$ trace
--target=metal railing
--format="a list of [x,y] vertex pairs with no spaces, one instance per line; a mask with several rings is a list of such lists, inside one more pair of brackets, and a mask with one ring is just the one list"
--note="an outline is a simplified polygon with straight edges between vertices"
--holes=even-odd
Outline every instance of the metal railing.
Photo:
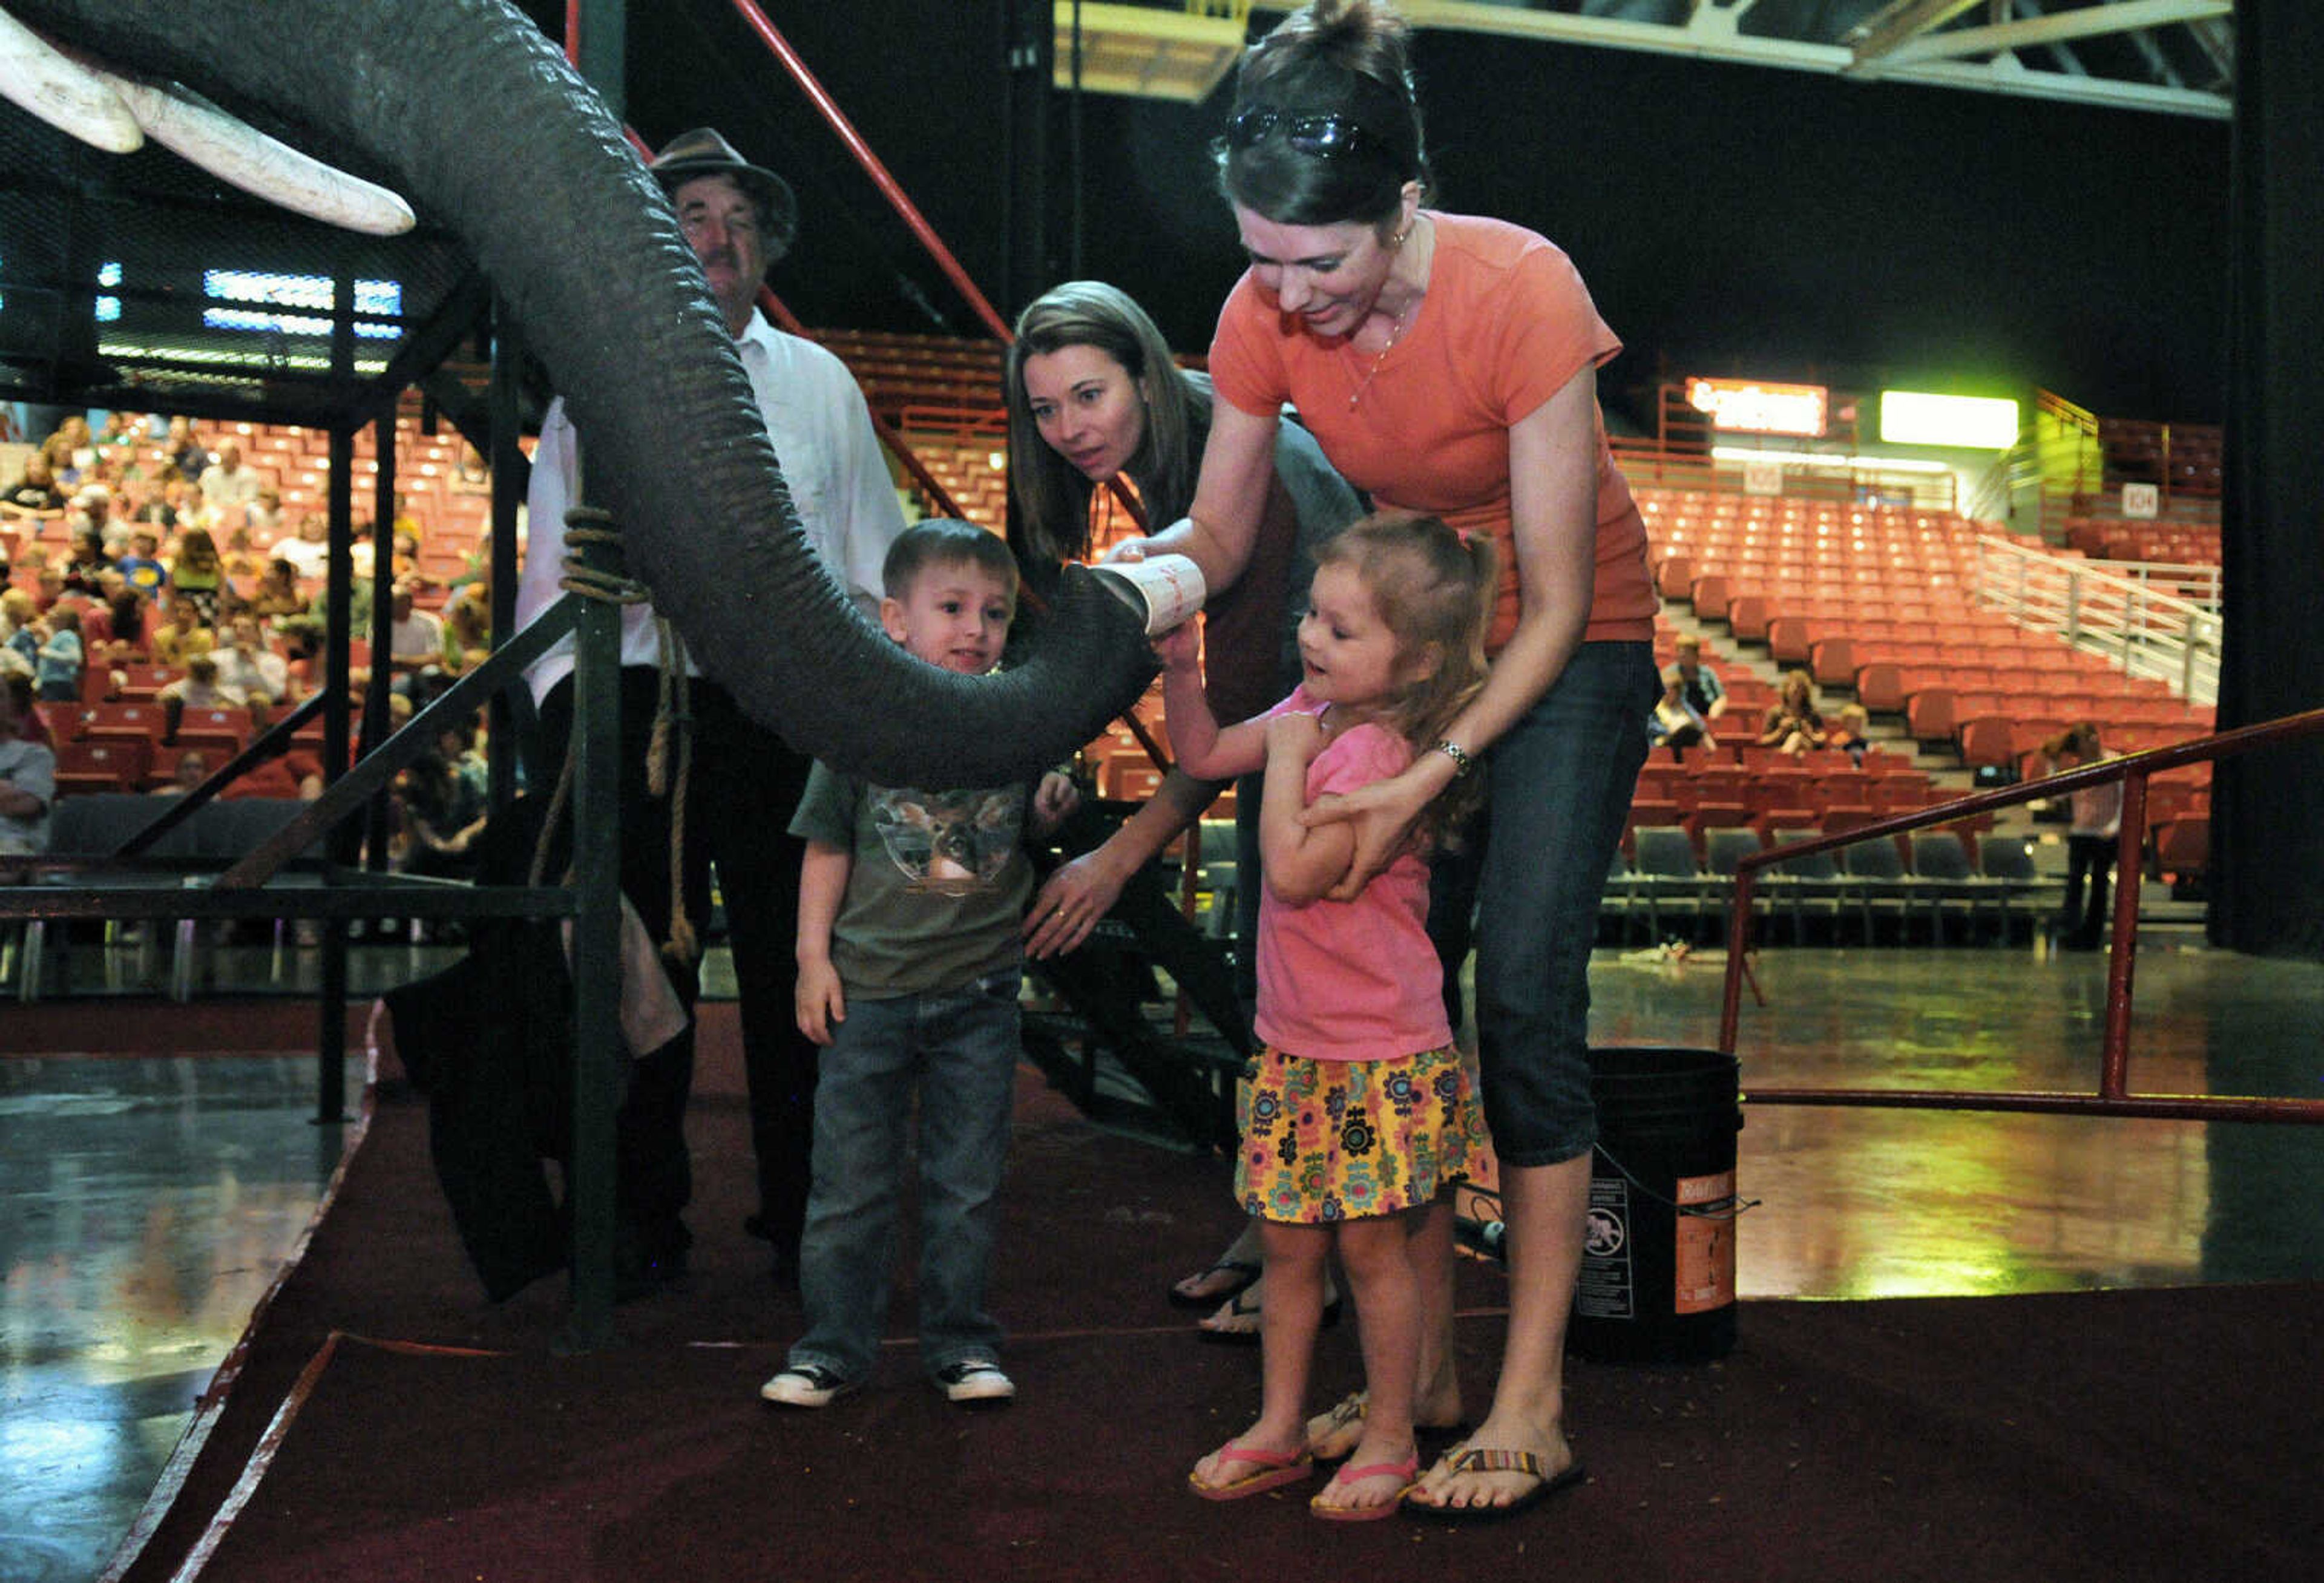
[[2098,563],[2058,556],[2022,540],[1987,534],[1979,537],[1978,596],[2031,630],[2054,634],[2071,646],[2106,658],[2129,676],[2161,680],[2190,703],[2208,707],[2217,704],[2221,629],[2220,570],[2218,566],[2120,562]]
[[2008,1090],[1912,1090],[1751,1086],[1749,1098],[1758,1103],[2067,1113],[2178,1119],[2276,1121],[2324,1124],[2324,1100],[2137,1092],[2129,1086],[2129,1045],[2148,783],[2156,773],[2324,734],[2324,708],[2176,745],[2092,764],[2062,774],[1886,818],[1854,829],[1752,853],[1738,861],[1729,923],[1729,947],[1718,1046],[1726,1054],[1736,1053],[1755,885],[1760,870],[1806,856],[1870,840],[1885,840],[2038,798],[2054,797],[2117,780],[2123,784],[2100,1072],[2094,1092]]

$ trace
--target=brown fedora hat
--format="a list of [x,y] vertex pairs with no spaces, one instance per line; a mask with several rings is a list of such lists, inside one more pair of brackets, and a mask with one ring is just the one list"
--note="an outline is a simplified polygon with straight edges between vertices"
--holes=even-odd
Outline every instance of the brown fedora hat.
[[668,193],[696,177],[727,175],[761,206],[771,262],[787,253],[795,238],[798,221],[797,203],[789,186],[776,173],[747,162],[716,130],[704,126],[679,134],[651,158],[647,168]]

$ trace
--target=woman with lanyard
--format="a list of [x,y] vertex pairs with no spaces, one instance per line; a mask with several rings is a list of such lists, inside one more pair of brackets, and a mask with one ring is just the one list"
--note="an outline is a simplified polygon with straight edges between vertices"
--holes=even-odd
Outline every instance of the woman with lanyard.
[[[1458,775],[1489,774],[1489,833],[1440,863],[1431,919],[1457,964],[1470,913],[1459,869],[1477,863],[1477,1014],[1483,1100],[1499,1166],[1511,1302],[1505,1355],[1490,1414],[1406,1497],[1420,1513],[1458,1520],[1512,1515],[1581,1477],[1563,1426],[1563,1347],[1580,1261],[1595,1124],[1587,1073],[1588,967],[1602,882],[1646,750],[1643,722],[1657,691],[1644,525],[1604,439],[1593,371],[1620,350],[1565,254],[1536,235],[1501,222],[1426,208],[1429,179],[1402,17],[1373,0],[1322,0],[1288,18],[1246,56],[1218,160],[1249,266],[1223,308],[1208,361],[1218,399],[1190,517],[1116,554],[1188,553],[1214,589],[1231,584],[1254,551],[1279,404],[1291,401],[1336,467],[1379,506],[1429,512],[1500,540],[1502,570],[1487,687],[1406,773],[1309,813],[1358,823],[1357,886],[1387,862],[1427,803]],[[1428,1302],[1416,1417],[1425,1423],[1459,1415],[1451,1349],[1452,1216],[1445,1209],[1414,1240]],[[1351,1427],[1346,1405],[1310,1431],[1339,1436]]]

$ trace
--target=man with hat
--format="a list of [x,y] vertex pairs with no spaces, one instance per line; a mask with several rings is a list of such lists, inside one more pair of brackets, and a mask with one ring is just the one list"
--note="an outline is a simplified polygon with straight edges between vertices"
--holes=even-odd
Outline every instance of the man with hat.
[[[798,1031],[794,1012],[796,915],[803,843],[786,833],[811,760],[751,720],[689,660],[693,748],[686,787],[655,798],[646,787],[646,762],[659,695],[659,638],[648,606],[624,607],[621,650],[622,888],[657,941],[670,934],[671,804],[683,794],[684,910],[697,936],[709,922],[709,866],[715,862],[738,983],[761,1207],[748,1229],[772,1240],[777,1279],[793,1281],[807,1192],[816,1048]],[[899,505],[861,393],[844,364],[819,345],[776,330],[756,308],[762,278],[797,235],[797,201],[781,177],[745,161],[716,131],[702,127],[678,136],[650,161],[745,368],[808,540],[828,570],[870,615],[877,614],[886,549],[904,527]],[[689,1237],[679,1217],[691,1191],[682,1123],[694,1063],[692,1027],[636,1063],[619,1124],[621,1275],[625,1293],[643,1293],[682,1274]],[[575,499],[580,439],[558,400],[544,417],[529,494],[530,540],[515,608],[520,627],[558,600],[567,507]],[[529,672],[552,777],[573,724],[570,640],[555,647]],[[673,966],[681,995],[692,1005],[696,969],[691,962]]]

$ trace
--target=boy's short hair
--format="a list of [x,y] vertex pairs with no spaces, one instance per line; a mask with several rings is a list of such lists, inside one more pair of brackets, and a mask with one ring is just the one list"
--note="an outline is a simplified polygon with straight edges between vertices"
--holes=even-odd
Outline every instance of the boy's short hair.
[[927,566],[970,564],[988,573],[1008,587],[1013,597],[1018,586],[1018,567],[1005,542],[998,536],[972,523],[950,519],[929,519],[910,526],[892,542],[882,565],[882,592],[890,598],[904,599],[921,571]]
[[215,658],[208,654],[198,654],[188,658],[187,671],[189,679],[205,684],[215,683],[217,674],[217,663]]

